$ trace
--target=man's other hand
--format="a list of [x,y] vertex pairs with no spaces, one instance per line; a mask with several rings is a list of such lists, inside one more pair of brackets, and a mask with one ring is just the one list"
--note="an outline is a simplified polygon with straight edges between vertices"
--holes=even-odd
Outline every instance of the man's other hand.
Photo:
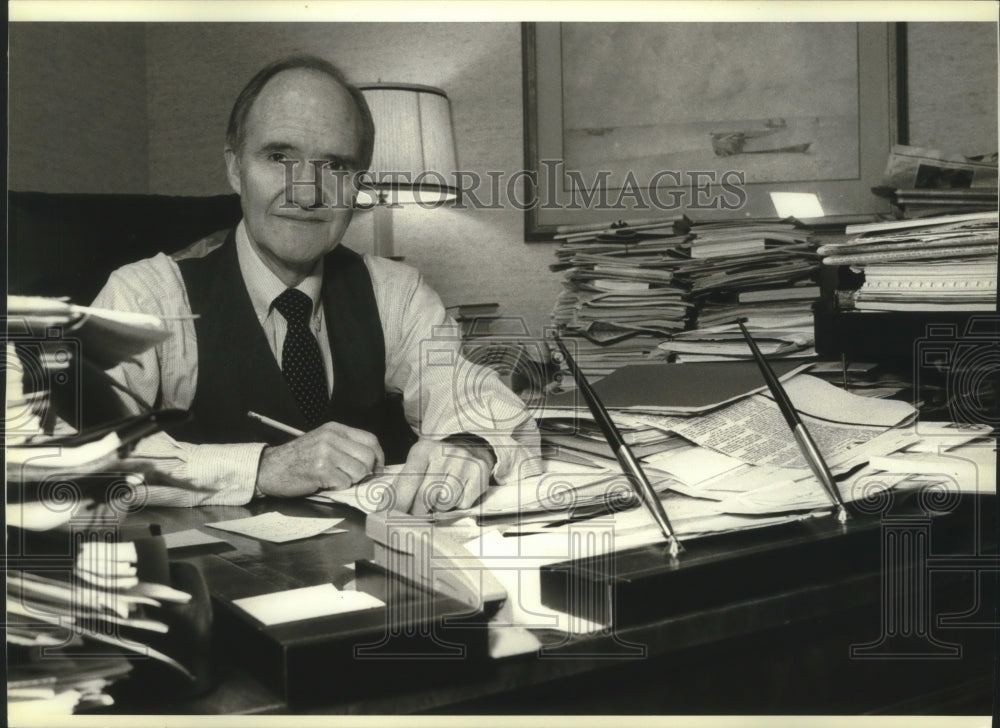
[[492,470],[496,462],[495,457],[485,445],[469,445],[420,439],[409,451],[406,463],[394,482],[395,509],[416,514],[469,508],[488,488]]
[[384,467],[384,455],[376,437],[371,433],[334,422],[328,422],[283,445],[264,448],[258,468],[257,486],[264,495],[283,497],[294,497],[308,495],[322,489],[345,489]]

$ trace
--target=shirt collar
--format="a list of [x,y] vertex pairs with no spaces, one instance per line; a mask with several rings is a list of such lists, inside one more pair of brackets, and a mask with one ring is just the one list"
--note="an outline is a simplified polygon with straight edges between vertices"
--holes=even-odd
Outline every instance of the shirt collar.
[[[235,237],[239,266],[256,315],[262,323],[269,314],[273,300],[286,290],[286,286],[266,265],[251,245],[245,227],[245,222],[241,220],[235,232]],[[322,284],[322,259],[316,265],[312,273],[295,287],[307,295],[312,301],[314,315],[318,309]]]

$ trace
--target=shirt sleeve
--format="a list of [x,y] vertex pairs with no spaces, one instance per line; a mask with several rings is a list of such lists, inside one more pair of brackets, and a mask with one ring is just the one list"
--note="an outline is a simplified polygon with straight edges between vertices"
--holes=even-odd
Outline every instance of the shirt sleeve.
[[409,424],[420,437],[436,440],[459,434],[472,434],[483,438],[489,443],[497,459],[493,477],[501,484],[541,472],[539,435],[533,419],[521,399],[504,384],[493,369],[470,362],[462,354],[462,342],[460,328],[447,313],[439,297],[416,270],[396,262],[371,256],[364,256],[372,277],[386,344],[386,389],[402,393],[405,413]]
[[[119,396],[129,412],[137,413],[149,408],[190,408],[194,398],[198,368],[196,334],[180,271],[175,262],[166,255],[160,255],[125,266],[114,272],[93,303],[95,307],[154,314],[164,318],[173,333],[164,342],[110,369],[107,373],[133,396],[120,392]],[[179,442],[163,431],[142,439],[126,461],[127,466],[143,474],[147,484],[135,497],[150,505],[243,505],[253,497],[259,459],[265,443],[250,443],[226,445],[201,445]]]

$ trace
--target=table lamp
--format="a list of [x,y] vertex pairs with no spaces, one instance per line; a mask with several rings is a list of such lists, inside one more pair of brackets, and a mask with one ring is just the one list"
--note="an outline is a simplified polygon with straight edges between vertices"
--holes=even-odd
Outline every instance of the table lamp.
[[439,205],[457,197],[457,189],[454,185],[456,157],[448,97],[441,89],[422,85],[378,82],[358,85],[370,106],[375,128],[375,142],[369,182],[375,198],[370,193],[368,203],[374,205],[374,254],[383,257],[394,257],[391,210],[403,204]]

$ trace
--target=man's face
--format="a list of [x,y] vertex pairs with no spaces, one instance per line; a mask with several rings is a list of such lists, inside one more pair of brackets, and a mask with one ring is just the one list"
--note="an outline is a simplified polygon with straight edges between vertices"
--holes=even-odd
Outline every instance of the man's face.
[[[250,243],[273,272],[289,286],[295,285],[312,270],[317,260],[338,245],[352,217],[350,176],[360,165],[361,120],[351,95],[330,77],[316,71],[297,69],[280,72],[265,85],[247,115],[242,150],[226,149],[227,173],[231,187],[239,194]],[[322,190],[317,204],[317,184]],[[289,161],[297,162],[290,172]],[[288,184],[292,179],[303,184]],[[317,168],[315,162],[325,163]]]

